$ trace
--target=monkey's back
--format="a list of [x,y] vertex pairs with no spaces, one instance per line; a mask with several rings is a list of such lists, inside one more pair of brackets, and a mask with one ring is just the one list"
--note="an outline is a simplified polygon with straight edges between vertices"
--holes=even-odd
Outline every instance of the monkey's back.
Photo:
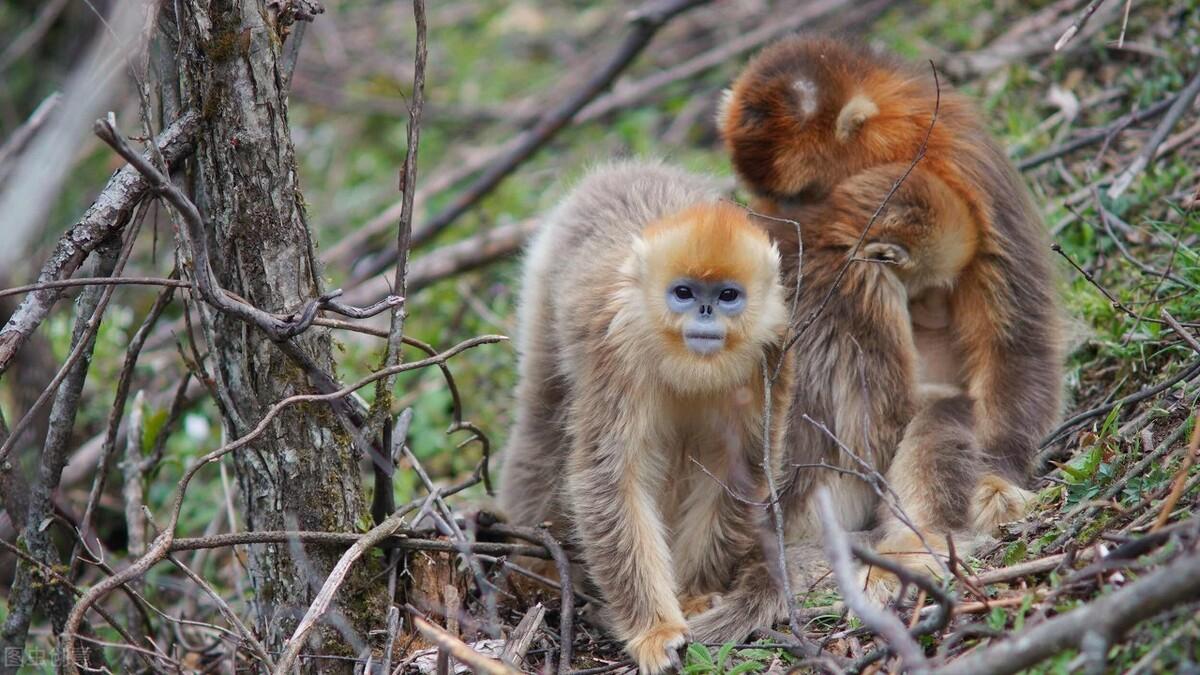
[[600,348],[615,311],[614,295],[624,286],[622,268],[631,255],[635,238],[650,224],[696,203],[719,199],[723,194],[717,181],[649,160],[622,160],[601,165],[588,172],[547,216],[531,242],[524,263],[517,335],[518,375],[516,423],[505,451],[500,499],[502,508],[513,522],[532,525],[549,519],[561,526],[567,521],[560,496],[569,444],[565,418],[572,401],[578,366],[583,353]]

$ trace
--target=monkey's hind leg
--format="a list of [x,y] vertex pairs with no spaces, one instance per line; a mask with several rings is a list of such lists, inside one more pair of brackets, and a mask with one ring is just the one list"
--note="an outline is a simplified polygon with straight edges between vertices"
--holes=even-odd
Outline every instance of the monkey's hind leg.
[[1022,518],[1037,499],[1037,495],[1016,485],[1005,478],[993,473],[988,473],[980,478],[973,495],[970,512],[971,527],[974,532],[994,535],[998,533],[1001,525]]
[[553,523],[556,535],[564,534],[567,529],[560,497],[570,441],[565,430],[565,407],[562,402],[567,398],[567,386],[552,364],[553,348],[545,337],[535,335],[529,338],[520,364],[521,376],[517,391],[518,405],[515,424],[502,456],[499,502],[504,515],[513,523],[525,526],[536,526],[547,520],[562,521]]
[[[883,537],[876,546],[876,551],[917,572],[938,576],[943,575],[948,554],[947,536],[957,534],[956,547],[961,553],[969,550],[973,543],[966,534],[971,523],[972,504],[982,469],[982,451],[973,433],[973,400],[955,390],[939,387],[925,390],[922,406],[907,427],[887,476],[888,481],[898,500],[896,504],[881,503],[879,531]],[[881,602],[888,600],[899,585],[894,574],[878,568],[869,568],[862,573],[867,594]]]
[[693,640],[701,642],[742,642],[754,630],[771,626],[782,616],[786,614],[787,602],[778,582],[778,549],[773,540],[764,537],[762,546],[757,546],[741,563],[737,578],[732,588],[715,602],[712,608],[690,617],[688,623]]

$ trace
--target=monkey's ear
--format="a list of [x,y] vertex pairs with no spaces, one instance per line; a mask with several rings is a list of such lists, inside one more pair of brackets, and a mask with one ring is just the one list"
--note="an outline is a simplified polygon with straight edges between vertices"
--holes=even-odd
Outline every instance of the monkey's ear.
[[732,88],[725,88],[721,93],[716,112],[715,120],[718,132],[722,134],[728,119],[729,111],[734,97]]
[[860,257],[865,259],[898,266],[904,266],[909,262],[910,257],[907,249],[899,244],[875,241],[864,245],[860,251]]
[[879,109],[873,100],[862,94],[857,94],[848,101],[839,113],[836,123],[836,139],[840,142],[845,142],[858,131],[867,120],[878,114]]
[[650,254],[650,246],[646,239],[642,236],[634,235],[630,245],[630,249],[632,253],[621,268],[621,273],[630,279],[638,280],[644,278],[648,263],[648,258]]

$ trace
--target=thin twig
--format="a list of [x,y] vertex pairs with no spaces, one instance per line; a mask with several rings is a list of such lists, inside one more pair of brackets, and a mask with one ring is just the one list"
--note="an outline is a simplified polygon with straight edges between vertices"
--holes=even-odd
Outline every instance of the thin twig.
[[[1175,375],[1160,383],[1124,397],[1109,402],[1079,413],[1066,420],[1046,436],[1038,447],[1043,449],[1070,433],[1074,428],[1085,422],[1105,415],[1118,406],[1125,407],[1153,397],[1183,381],[1191,378],[1200,373],[1200,358],[1187,364]],[[1039,460],[1043,457],[1039,454]]]
[[[51,255],[43,265],[38,277],[39,284],[69,278],[89,254],[104,241],[122,232],[129,222],[134,210],[150,188],[150,182],[133,166],[125,166],[112,177],[80,220],[60,237]],[[50,288],[28,294],[0,331],[0,376],[8,369],[14,356],[51,311],[61,294],[58,289]],[[189,111],[183,114],[155,139],[156,150],[173,166],[194,151],[193,139],[199,125],[200,115]]]
[[[406,295],[408,267],[421,126],[421,119],[424,103],[425,74],[427,55],[425,6],[423,0],[412,0],[416,34],[412,96],[409,106],[409,118],[406,134],[406,153],[399,177],[399,189],[402,194],[402,210],[397,232],[396,248],[397,264],[392,285],[393,291],[400,296]],[[391,413],[392,392],[396,377],[387,377],[377,381],[375,401],[363,427],[363,433],[370,438],[378,437]],[[401,362],[404,329],[407,312],[404,307],[396,306],[392,308],[383,364],[387,368]],[[394,455],[391,447],[384,443],[384,457],[372,454],[375,491],[392,490],[392,480]],[[404,440],[402,436],[399,445],[403,447]]]
[[1173,481],[1172,487],[1161,508],[1159,515],[1150,530],[1152,533],[1164,527],[1167,523],[1175,506],[1182,495],[1188,479],[1188,473],[1194,463],[1197,451],[1200,446],[1200,409],[1193,414],[1193,429],[1189,443],[1185,450],[1184,457]]
[[1167,325],[1198,355],[1200,355],[1200,342],[1165,308],[1161,308],[1160,314]]
[[1125,192],[1135,179],[1150,163],[1154,159],[1159,147],[1167,137],[1176,124],[1191,107],[1192,103],[1200,92],[1200,70],[1198,70],[1180,93],[1130,166],[1116,178],[1108,189],[1107,196],[1111,199],[1115,199]]
[[0,289],[0,298],[42,290],[95,285],[137,285],[160,286],[175,288],[192,288],[190,283],[174,278],[147,277],[79,277],[75,278],[42,282],[4,289]]
[[306,330],[322,308],[354,318],[366,318],[390,309],[402,303],[404,298],[392,295],[369,307],[362,308],[350,307],[336,301],[341,292],[336,290],[308,302],[301,310],[286,318],[281,318],[246,303],[237,301],[219,285],[210,263],[207,245],[207,228],[198,209],[192,201],[148,160],[134,151],[116,130],[114,118],[110,112],[109,119],[97,120],[94,126],[94,133],[146,177],[152,188],[160,194],[173,206],[183,219],[185,235],[191,245],[194,263],[196,285],[202,297],[216,309],[262,329],[274,342],[282,342]]
[[1178,98],[1177,92],[1141,110],[1132,111],[1103,127],[1089,132],[1056,146],[1017,161],[1017,168],[1021,171],[1027,171],[1087,146],[1109,140],[1129,126],[1152,118],[1168,110]]
[[506,340],[503,336],[481,336],[464,341],[437,356],[403,364],[376,372],[338,390],[325,394],[301,394],[290,396],[275,403],[252,430],[238,439],[225,444],[202,457],[186,471],[178,483],[174,500],[167,523],[146,554],[115,575],[96,584],[76,603],[66,621],[60,643],[62,664],[70,675],[78,675],[78,667],[75,663],[75,643],[85,613],[109,591],[132,579],[140,577],[166,556],[173,540],[188,485],[201,468],[246,445],[265,432],[272,421],[286,408],[303,402],[329,402],[344,398],[358,389],[392,373],[421,369],[442,362],[474,346]]
[[[418,246],[429,241],[444,230],[486,196],[518,167],[542,148],[588,103],[612,84],[615,79],[631,65],[665,24],[681,13],[705,2],[707,0],[670,0],[666,2],[653,3],[629,16],[631,30],[603,67],[592,75],[580,88],[543,116],[535,126],[522,137],[520,142],[486,169],[474,182],[457,195],[450,205],[412,233],[412,246]],[[397,260],[390,255],[382,257],[360,273],[359,279],[372,276]]]
[[1054,46],[1054,51],[1060,51],[1079,31],[1089,20],[1104,1],[1105,0],[1091,0],[1077,18],[1058,40]]

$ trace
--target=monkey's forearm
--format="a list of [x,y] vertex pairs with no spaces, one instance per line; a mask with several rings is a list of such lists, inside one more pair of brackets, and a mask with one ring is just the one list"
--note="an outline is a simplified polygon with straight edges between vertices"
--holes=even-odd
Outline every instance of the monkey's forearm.
[[646,484],[648,476],[641,475],[636,453],[654,452],[650,448],[623,444],[617,439],[608,438],[594,443],[584,443],[574,449],[568,487],[582,554],[591,576],[602,591],[613,626],[620,637],[628,641],[663,624],[684,625],[675,591],[675,585],[670,553],[656,503]]
[[960,291],[961,303],[969,305],[976,311],[959,326],[963,350],[970,365],[968,391],[976,401],[976,430],[986,461],[993,471],[1018,484],[1028,482],[1038,439],[1053,426],[1060,412],[1062,369],[1060,329],[1055,301],[1051,296],[1011,284],[997,288],[995,283],[989,286],[982,280],[994,275],[982,270],[978,275],[968,275]]

